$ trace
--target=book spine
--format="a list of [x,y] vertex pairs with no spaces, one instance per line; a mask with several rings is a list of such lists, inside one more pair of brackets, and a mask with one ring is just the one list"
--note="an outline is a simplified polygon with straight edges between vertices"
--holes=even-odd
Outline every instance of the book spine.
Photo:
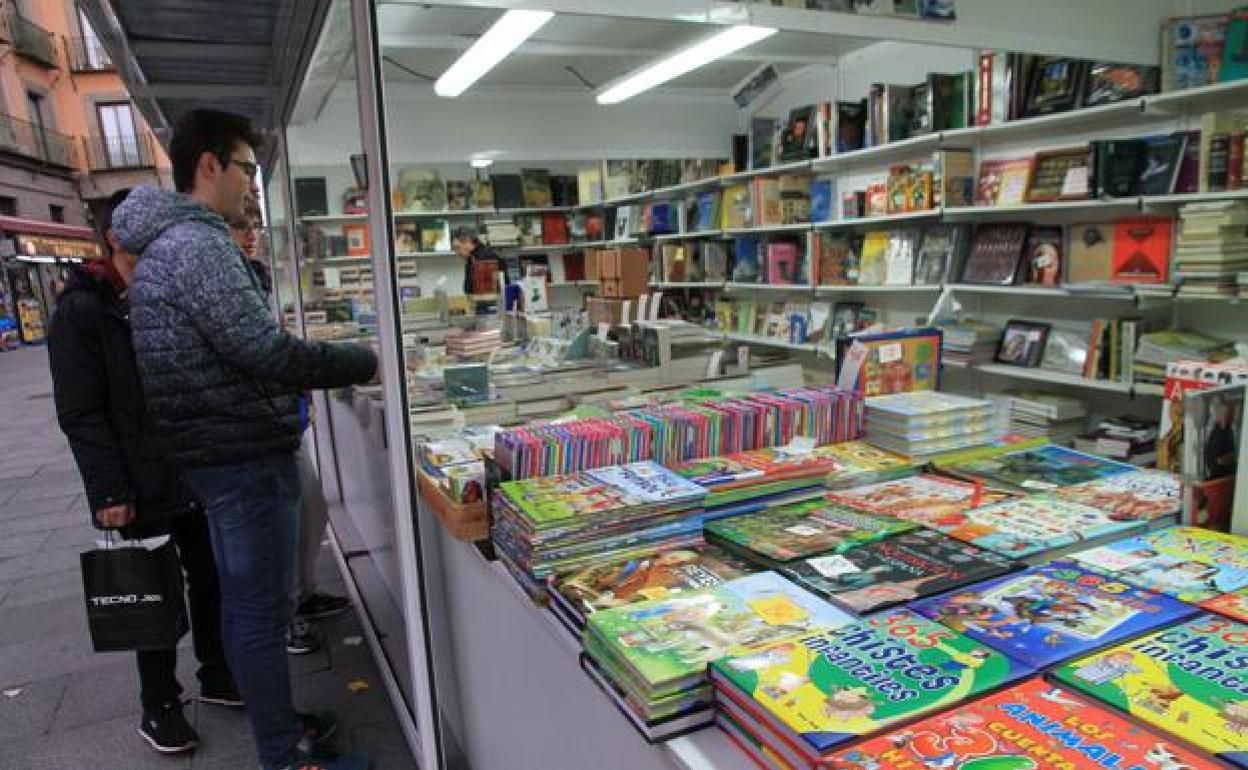
[[985,51],[980,53],[978,57],[977,80],[975,92],[975,124],[979,126],[990,125],[992,121],[993,105],[993,71],[994,53],[990,51]]
[[1245,135],[1243,131],[1238,131],[1229,135],[1228,152],[1228,164],[1226,186],[1227,190],[1236,190],[1241,189],[1243,183],[1244,163]]
[[1229,164],[1229,148],[1230,140],[1227,133],[1218,133],[1211,138],[1209,146],[1207,188],[1209,192],[1222,192],[1227,189]]

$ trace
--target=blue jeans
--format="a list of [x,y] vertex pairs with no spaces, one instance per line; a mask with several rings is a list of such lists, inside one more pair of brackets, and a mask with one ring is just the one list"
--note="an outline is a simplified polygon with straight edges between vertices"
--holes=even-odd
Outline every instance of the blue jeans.
[[278,768],[303,736],[301,726],[293,706],[285,640],[292,613],[291,592],[301,490],[294,454],[269,455],[246,463],[186,469],[186,477],[206,509],[220,583],[223,636],[227,659],[245,704],[263,768]]

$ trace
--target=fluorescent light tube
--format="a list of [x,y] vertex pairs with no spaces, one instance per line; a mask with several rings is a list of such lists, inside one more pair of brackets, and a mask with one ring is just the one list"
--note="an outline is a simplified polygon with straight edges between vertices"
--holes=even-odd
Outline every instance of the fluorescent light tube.
[[729,28],[707,39],[644,68],[598,94],[596,99],[599,104],[612,104],[620,102],[730,54],[775,34],[777,30],[773,28],[738,25]]
[[505,13],[435,82],[434,89],[437,95],[448,98],[457,97],[505,58],[553,17],[553,12],[544,11],[510,10]]

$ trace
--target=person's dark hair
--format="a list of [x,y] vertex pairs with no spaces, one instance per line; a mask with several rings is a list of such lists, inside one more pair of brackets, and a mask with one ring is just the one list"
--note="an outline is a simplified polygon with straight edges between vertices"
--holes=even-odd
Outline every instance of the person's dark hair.
[[480,238],[477,230],[470,226],[464,225],[456,228],[452,234],[452,239],[455,240],[465,239],[470,240],[475,244],[480,244]]
[[169,147],[169,152],[176,190],[185,193],[190,192],[194,184],[195,172],[199,159],[205,151],[215,155],[223,165],[228,163],[232,154],[240,143],[246,143],[256,150],[260,147],[261,137],[256,133],[247,117],[225,111],[210,109],[196,109],[186,113],[177,121]]
[[100,216],[98,224],[100,237],[106,254],[112,256],[113,248],[107,237],[107,233],[112,227],[113,216],[116,210],[131,192],[130,188],[125,188],[115,192],[108,198],[100,212]]

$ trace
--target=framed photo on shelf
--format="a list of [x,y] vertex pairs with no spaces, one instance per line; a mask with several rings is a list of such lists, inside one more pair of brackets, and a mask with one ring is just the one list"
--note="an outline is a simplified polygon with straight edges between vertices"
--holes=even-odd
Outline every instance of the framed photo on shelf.
[[1036,154],[1025,196],[1025,203],[1035,203],[1085,199],[1089,197],[1090,156],[1088,146],[1057,150],[1043,151]]
[[1083,106],[1090,107],[1113,103],[1158,92],[1160,69],[1155,66],[1113,63],[1109,62],[1093,62],[1088,67],[1082,101]]
[[1038,60],[1033,67],[1025,104],[1023,117],[1035,117],[1071,110],[1080,104],[1081,91],[1084,84],[1086,62],[1075,59],[1062,57],[1045,57]]
[[1007,323],[1000,340],[994,359],[998,363],[1030,368],[1036,368],[1041,362],[1050,326],[1042,323],[1012,319]]

